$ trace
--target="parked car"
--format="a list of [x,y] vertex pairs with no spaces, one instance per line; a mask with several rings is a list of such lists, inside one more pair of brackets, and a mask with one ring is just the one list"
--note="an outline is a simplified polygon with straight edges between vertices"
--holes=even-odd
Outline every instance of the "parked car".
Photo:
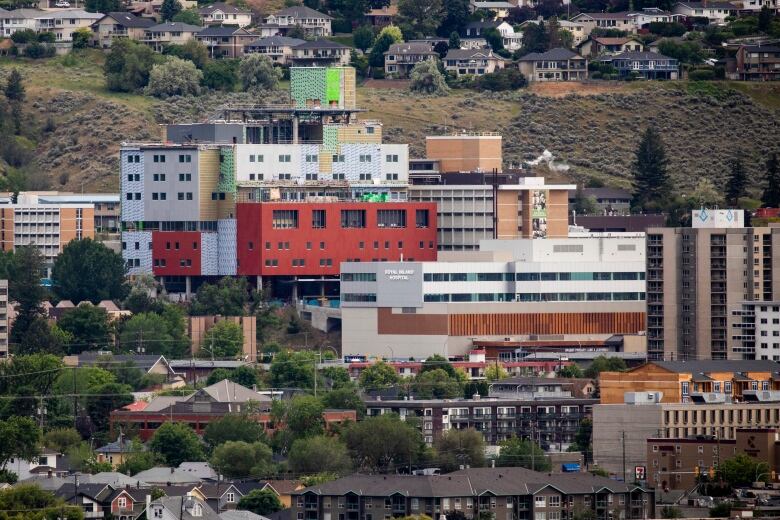
[[70,3],[66,0],[57,0],[56,4],[55,2],[55,7],[62,8],[66,8],[70,7]]

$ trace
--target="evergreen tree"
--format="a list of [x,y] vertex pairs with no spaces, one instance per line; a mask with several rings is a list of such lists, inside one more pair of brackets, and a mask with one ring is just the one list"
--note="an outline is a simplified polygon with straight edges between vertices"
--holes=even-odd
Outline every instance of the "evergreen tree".
[[182,11],[182,5],[176,0],[164,0],[160,8],[160,13],[162,20],[166,22],[172,20],[178,13]]
[[651,126],[646,129],[637,148],[635,161],[632,166],[635,178],[635,190],[632,203],[633,207],[643,209],[650,206],[664,205],[671,191],[669,174],[667,170],[668,162],[665,151],[665,147],[658,130]]
[[25,97],[25,88],[23,84],[21,75],[17,69],[13,69],[8,77],[5,92],[5,96],[8,101],[13,103],[14,102],[20,103],[24,101]]
[[771,154],[767,162],[767,183],[761,198],[764,207],[780,207],[780,165],[778,162],[778,155],[776,152]]
[[450,35],[449,38],[448,47],[451,49],[459,49],[461,45],[460,35],[457,31],[453,31]]
[[744,196],[747,183],[747,175],[741,159],[737,158],[731,161],[731,170],[726,188],[726,201],[733,206],[736,206],[740,197]]

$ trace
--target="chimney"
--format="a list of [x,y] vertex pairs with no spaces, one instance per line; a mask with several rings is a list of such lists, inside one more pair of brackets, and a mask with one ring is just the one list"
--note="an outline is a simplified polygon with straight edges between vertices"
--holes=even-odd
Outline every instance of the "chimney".
[[145,497],[146,508],[147,514],[146,512],[147,517],[150,517],[151,516],[149,511],[151,502],[151,495],[149,494],[148,493]]

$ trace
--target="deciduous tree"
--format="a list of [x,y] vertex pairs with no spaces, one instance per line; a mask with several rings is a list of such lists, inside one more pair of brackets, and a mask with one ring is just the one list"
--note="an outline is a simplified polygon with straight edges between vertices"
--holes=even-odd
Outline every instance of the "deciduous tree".
[[226,320],[222,320],[217,323],[207,331],[204,337],[200,353],[201,357],[208,357],[220,359],[225,358],[234,358],[242,353],[244,339],[242,328],[236,323]]
[[345,445],[337,438],[329,436],[322,435],[295,440],[290,448],[288,463],[291,470],[296,473],[305,474],[313,474],[325,472],[340,475],[348,473],[352,467],[352,463]]
[[173,96],[186,96],[197,95],[200,91],[200,83],[203,77],[202,71],[198,70],[193,62],[181,59],[170,55],[165,62],[154,65],[150,73],[149,83],[145,91],[150,95],[160,98],[165,98]]
[[203,435],[203,439],[210,450],[214,450],[218,446],[227,442],[234,441],[241,441],[249,444],[264,441],[266,437],[262,426],[248,414],[229,414],[224,416],[219,420],[210,422],[207,426]]
[[274,471],[271,448],[262,442],[248,443],[241,441],[229,441],[216,447],[210,460],[211,465],[223,475],[234,478],[261,477],[270,476]]
[[437,439],[434,444],[436,463],[444,472],[454,471],[465,465],[472,467],[481,467],[485,465],[485,443],[483,435],[473,428],[463,430],[457,429],[450,429]]
[[90,301],[96,304],[103,300],[120,300],[125,298],[130,290],[125,281],[126,268],[121,256],[99,242],[87,239],[70,241],[56,259],[52,271],[52,275],[55,293],[61,298],[70,300],[77,304],[83,301]]
[[186,461],[200,461],[204,460],[204,456],[202,445],[195,432],[188,425],[180,423],[164,422],[157,430],[149,442],[149,449],[160,456],[164,462],[171,466],[175,467]]
[[176,15],[182,11],[182,7],[181,3],[176,0],[163,0],[162,4],[160,8],[160,14],[163,22],[171,21]]
[[523,467],[537,471],[549,471],[552,467],[549,459],[542,448],[532,441],[513,437],[499,443],[500,449],[500,453],[495,465],[501,467],[518,466]]
[[419,430],[408,422],[402,421],[395,414],[386,414],[369,418],[351,425],[344,434],[344,439],[351,453],[356,466],[364,470],[379,472],[385,472],[400,465],[413,464],[420,460],[424,451],[424,444]]
[[371,27],[367,25],[363,25],[354,30],[353,35],[353,39],[355,47],[360,50],[365,51],[370,47],[373,42],[374,38],[374,33]]
[[359,381],[360,386],[366,390],[377,390],[390,387],[397,384],[401,380],[393,367],[383,361],[377,361],[363,370],[360,374]]
[[245,91],[257,92],[262,91],[275,90],[282,75],[281,70],[275,67],[268,57],[257,53],[251,53],[243,57],[240,62],[239,69],[239,78]]
[[283,509],[283,506],[275,492],[268,489],[254,489],[241,498],[236,509],[250,511],[255,514],[263,516],[272,514]]
[[72,336],[71,344],[66,347],[66,352],[71,355],[80,353],[86,350],[106,349],[111,347],[111,328],[109,324],[108,315],[104,308],[85,303],[75,308],[67,311],[60,318],[57,323],[58,327]]
[[444,76],[439,69],[437,60],[429,59],[415,64],[410,73],[410,90],[427,94],[440,96],[448,94],[450,90],[445,80]]

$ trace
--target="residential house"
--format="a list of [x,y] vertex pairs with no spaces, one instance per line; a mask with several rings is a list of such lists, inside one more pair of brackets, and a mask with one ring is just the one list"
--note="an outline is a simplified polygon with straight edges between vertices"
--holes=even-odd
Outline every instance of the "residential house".
[[476,49],[472,50],[460,49],[450,49],[445,57],[444,62],[445,69],[453,73],[457,76],[466,75],[471,75],[480,76],[504,68],[505,64],[505,60],[501,57],[493,53],[492,49]]
[[109,443],[95,450],[97,462],[102,463],[107,462],[111,464],[114,470],[129,457],[141,451],[144,451],[143,445],[136,444],[120,435],[117,441]]
[[36,19],[35,17],[43,12],[39,10],[22,8],[9,11],[5,10],[0,13],[2,16],[2,36],[9,37],[18,31],[28,29],[33,31],[37,31]]
[[292,48],[306,42],[304,40],[276,35],[255,40],[245,45],[244,50],[244,54],[257,53],[266,55],[273,63],[281,65],[289,65],[292,54]]
[[780,13],[780,3],[776,0],[738,0],[732,3],[738,8],[739,14],[756,14],[765,6],[776,14]]
[[397,5],[390,5],[388,6],[384,6],[380,8],[375,8],[368,11],[365,16],[370,25],[378,28],[382,28],[386,26],[392,25],[394,20],[398,13],[398,9]]
[[506,1],[484,0],[470,0],[469,3],[471,12],[482,11],[487,11],[492,13],[496,19],[504,19],[508,17],[511,9],[515,7],[515,5]]
[[199,32],[195,36],[197,40],[206,46],[212,58],[239,58],[244,55],[245,50],[245,46],[257,38],[257,35],[252,33],[245,29],[236,26],[226,25],[221,26],[211,25],[204,28]]
[[219,520],[217,513],[207,504],[202,500],[193,496],[179,496],[175,497],[165,497],[152,501],[147,509],[146,514],[147,519],[152,520]]
[[307,41],[292,48],[291,63],[296,66],[341,66],[349,64],[350,58],[351,48],[340,43],[324,39],[319,39],[312,41]]
[[160,53],[166,45],[174,44],[181,45],[194,38],[204,28],[197,26],[191,25],[180,22],[165,22],[145,29],[145,34],[144,41]]
[[[155,20],[160,20],[160,11],[164,0],[130,0],[127,10],[132,13],[138,16],[149,17]],[[196,0],[178,0],[181,5],[182,10],[195,9],[199,6]]]
[[702,2],[679,2],[673,6],[673,13],[689,18],[707,18],[710,24],[723,25],[726,23],[726,18],[737,14],[737,7],[733,4],[729,2],[720,2],[716,1],[712,2],[706,1]]
[[489,48],[487,41],[481,37],[461,37],[460,40],[460,49],[472,50],[477,49],[482,49]]
[[222,2],[218,2],[213,4],[202,7],[198,9],[198,15],[202,18],[204,25],[229,25],[244,28],[252,23],[252,11]]
[[573,22],[581,23],[590,27],[588,34],[595,28],[608,29],[614,29],[624,31],[630,33],[636,33],[638,29],[635,17],[631,16],[629,12],[615,12],[613,13],[600,12],[596,13],[581,13],[571,18]]
[[45,449],[36,457],[30,460],[18,458],[11,458],[5,465],[3,469],[11,471],[17,475],[19,481],[35,477],[49,478],[67,476],[70,472],[69,463],[67,459],[63,454],[50,450]]
[[237,505],[243,494],[236,486],[230,483],[215,484],[205,483],[198,486],[193,494],[198,495],[215,511],[218,513],[222,511],[236,509]]
[[153,486],[171,486],[184,487],[190,490],[201,484],[201,480],[197,474],[178,468],[158,466],[137,473],[134,477]]
[[219,518],[222,520],[270,520],[270,518],[255,514],[249,511],[243,510],[227,510],[219,513]]
[[521,467],[505,468],[469,468],[445,475],[425,476],[395,475],[366,475],[356,474],[323,484],[308,487],[296,492],[290,518],[315,519],[347,514],[344,518],[362,518],[374,509],[393,516],[422,515],[437,518],[460,513],[471,520],[487,514],[495,518],[573,518],[575,513],[584,511],[596,518],[616,518],[633,519],[652,518],[654,514],[654,492],[642,487],[584,473],[543,474]]
[[151,488],[139,488],[128,486],[120,488],[116,488],[106,501],[108,504],[108,510],[115,520],[136,520],[146,510],[147,500],[151,501]]
[[[299,6],[291,6],[276,12],[265,19],[265,23],[269,29],[276,28],[275,34],[286,35],[289,30],[299,25],[308,36],[320,37],[332,35],[331,23],[332,17],[305,6],[301,5]],[[274,34],[265,34],[261,33],[261,36],[269,36]]]
[[678,78],[679,72],[679,67],[678,60],[653,52],[644,52],[630,51],[614,55],[606,55],[600,58],[599,61],[609,63],[616,68],[618,73],[621,78],[630,77],[640,77],[646,79],[665,79],[674,80]]
[[250,362],[242,360],[224,360],[198,359],[187,359],[171,360],[170,363],[172,369],[182,376],[184,380],[188,382],[194,386],[195,383],[207,380],[211,373],[219,369],[234,370],[238,368],[250,365]]
[[657,22],[660,23],[671,23],[677,21],[682,18],[680,15],[669,12],[656,7],[647,7],[649,8],[644,8],[640,11],[633,11],[628,13],[628,16],[634,20],[634,22],[638,29],[646,28],[651,23]]
[[85,28],[90,29],[93,23],[104,16],[99,13],[90,13],[80,9],[73,9],[46,11],[34,9],[18,9],[2,13],[2,35],[8,37],[20,30],[29,29],[38,33],[49,32],[53,33],[57,43],[67,43],[72,42],[74,31]]
[[590,37],[577,47],[580,55],[592,58],[606,54],[618,54],[622,52],[633,51],[644,51],[644,44],[638,38],[632,37]]
[[56,496],[63,499],[66,503],[76,505],[83,511],[85,519],[100,519],[105,517],[104,512],[104,505],[113,493],[113,488],[105,484],[89,484],[69,482],[61,486],[55,493]]
[[588,59],[568,49],[558,48],[541,53],[531,53],[522,57],[518,61],[518,66],[529,82],[540,81],[579,81],[586,80],[588,76]]
[[267,488],[275,492],[283,506],[286,508],[292,507],[292,494],[302,489],[305,487],[300,480],[278,479],[266,481]]
[[216,481],[218,478],[218,474],[211,466],[209,462],[199,461],[183,461],[178,467],[179,470],[186,472],[190,474],[201,481]]
[[[562,29],[564,29],[571,33],[573,37],[573,45],[578,45],[586,39],[587,39],[595,25],[595,24],[578,21],[578,22],[566,20],[557,20],[558,26]],[[518,34],[522,40],[522,33],[529,24],[539,25],[538,24],[545,21],[541,16],[536,19],[523,21],[519,26],[520,31]]]
[[128,38],[134,40],[140,40],[144,39],[146,29],[156,24],[153,19],[140,17],[128,12],[112,12],[105,15],[92,25],[98,45],[103,48],[107,48],[111,46],[112,41],[116,38]]
[[147,374],[157,374],[165,376],[169,380],[176,378],[176,375],[165,357],[161,355],[129,354],[115,354],[109,351],[85,351],[77,355],[63,357],[63,361],[66,366],[74,366],[78,367],[95,366],[106,363],[117,364],[127,364],[132,365],[140,369]]
[[[582,188],[582,196],[593,201],[599,214],[610,215],[629,215],[631,202],[633,197],[631,193],[623,189],[611,188],[606,187],[602,188]],[[577,192],[573,190],[569,192],[569,205],[575,204]]]
[[776,45],[767,45],[763,46],[751,45],[744,45],[739,47],[736,53],[736,78],[740,80],[759,81],[775,81],[780,80],[780,46]]
[[426,43],[396,43],[391,45],[385,53],[385,77],[407,78],[412,69],[416,64],[426,60],[435,59],[439,57],[438,53],[433,50],[430,44]]

